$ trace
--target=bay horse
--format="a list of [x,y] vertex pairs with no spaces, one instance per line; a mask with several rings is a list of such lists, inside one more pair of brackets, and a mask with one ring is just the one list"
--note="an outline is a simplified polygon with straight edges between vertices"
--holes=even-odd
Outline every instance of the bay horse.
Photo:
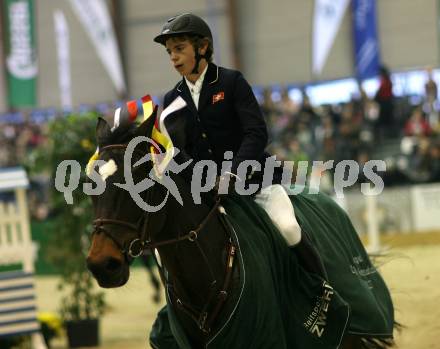
[[[357,349],[362,348],[385,349],[393,346],[394,311],[389,293],[382,279],[370,261],[345,213],[330,199],[321,194],[312,196],[297,195],[292,199],[303,233],[301,244],[292,248],[287,245],[264,211],[255,204],[252,198],[231,195],[221,200],[211,193],[203,194],[199,204],[193,200],[190,184],[182,173],[169,174],[179,191],[180,199],[170,195],[166,186],[150,180],[154,165],[145,146],[136,146],[131,163],[124,158],[129,142],[138,136],[151,136],[155,115],[137,127],[132,125],[126,129],[112,130],[104,119],[99,118],[96,132],[99,149],[97,158],[114,169],[104,177],[107,186],[102,194],[92,196],[95,217],[93,235],[87,259],[87,266],[101,287],[110,288],[123,286],[128,280],[130,263],[146,249],[155,250],[162,280],[166,291],[167,306],[160,311],[150,336],[150,343],[153,348],[232,348]],[[161,209],[144,211],[123,185],[127,168],[131,170],[134,185],[143,186],[142,198],[152,206],[164,205]],[[133,165],[142,159],[148,159],[139,165]]]

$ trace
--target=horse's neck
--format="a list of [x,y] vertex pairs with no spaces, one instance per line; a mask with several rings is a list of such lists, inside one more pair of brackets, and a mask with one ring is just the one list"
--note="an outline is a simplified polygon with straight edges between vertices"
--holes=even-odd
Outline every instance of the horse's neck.
[[[223,282],[224,264],[224,252],[228,237],[220,220],[218,213],[214,213],[199,233],[197,242],[185,241],[159,248],[162,261],[168,272],[169,280],[176,289],[176,293],[194,305],[199,306],[204,304],[211,290],[211,284],[215,280],[219,286]],[[161,232],[168,239],[172,239],[196,229],[208,215],[212,208],[207,203],[195,204],[192,197],[189,185],[180,177],[175,180],[183,200],[183,206],[170,196],[165,208],[166,217],[164,227]],[[163,240],[164,236],[159,237]]]

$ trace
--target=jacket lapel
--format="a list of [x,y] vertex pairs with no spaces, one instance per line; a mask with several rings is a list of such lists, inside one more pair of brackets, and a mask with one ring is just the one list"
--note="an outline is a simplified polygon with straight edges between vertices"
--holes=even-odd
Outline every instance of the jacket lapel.
[[178,85],[177,90],[182,97],[186,102],[189,109],[196,117],[198,113],[188,87],[184,79],[182,79],[181,83]]
[[209,103],[212,97],[212,87],[218,80],[218,67],[214,64],[209,62],[207,70],[203,83],[199,100],[199,104],[198,109],[200,111]]

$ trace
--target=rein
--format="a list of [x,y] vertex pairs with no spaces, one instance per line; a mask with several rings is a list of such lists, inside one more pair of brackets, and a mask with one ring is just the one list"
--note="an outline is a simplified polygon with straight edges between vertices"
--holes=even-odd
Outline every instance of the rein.
[[[202,230],[214,213],[218,208],[220,203],[220,199],[217,199],[214,205],[208,214],[196,229],[192,230],[185,234],[174,239],[163,240],[156,242],[152,242],[149,236],[145,241],[141,238],[137,238],[131,241],[129,249],[129,254],[133,257],[138,257],[144,250],[149,249],[154,249],[160,246],[163,246],[173,244],[187,240],[191,242],[195,242],[198,238],[198,233]],[[140,254],[132,255],[132,248],[136,243],[140,244]]]
[[[154,242],[152,241],[147,229],[149,214],[147,213],[140,218],[136,225],[128,222],[114,219],[98,218],[93,221],[94,229],[93,233],[102,232],[112,240],[121,250],[126,259],[139,257],[146,250],[153,250],[158,247],[175,244],[186,241],[196,244],[208,268],[212,278],[211,287],[207,301],[200,312],[192,306],[182,301],[171,286],[169,290],[175,299],[178,307],[197,323],[200,330],[207,334],[211,332],[211,326],[219,314],[227,298],[236,254],[236,248],[230,237],[227,248],[228,252],[224,281],[219,291],[215,293],[217,286],[217,281],[211,268],[207,257],[198,241],[199,234],[220,207],[220,197],[218,196],[213,206],[205,217],[196,229],[191,230],[187,233],[176,238]],[[105,225],[112,225],[121,226],[128,229],[133,232],[141,232],[141,236],[133,239],[128,244],[121,243],[117,237],[110,231],[104,228]],[[127,145],[121,144],[104,146],[100,151],[100,153],[110,149],[126,149]],[[167,280],[163,274],[162,268],[159,265],[159,269],[163,282]],[[222,213],[222,222],[227,229],[228,227],[227,221],[225,225],[225,218]],[[154,190],[155,186],[149,191],[150,196]]]

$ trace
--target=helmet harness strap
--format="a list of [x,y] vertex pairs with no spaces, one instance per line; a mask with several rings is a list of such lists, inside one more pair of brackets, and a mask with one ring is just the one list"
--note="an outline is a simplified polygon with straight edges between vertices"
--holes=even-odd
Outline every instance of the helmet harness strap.
[[206,53],[202,55],[202,54],[199,53],[199,48],[200,48],[198,44],[197,43],[194,47],[195,51],[195,65],[191,73],[192,74],[198,74],[199,72],[199,68],[198,70],[199,64],[202,58],[208,59],[206,57]]

